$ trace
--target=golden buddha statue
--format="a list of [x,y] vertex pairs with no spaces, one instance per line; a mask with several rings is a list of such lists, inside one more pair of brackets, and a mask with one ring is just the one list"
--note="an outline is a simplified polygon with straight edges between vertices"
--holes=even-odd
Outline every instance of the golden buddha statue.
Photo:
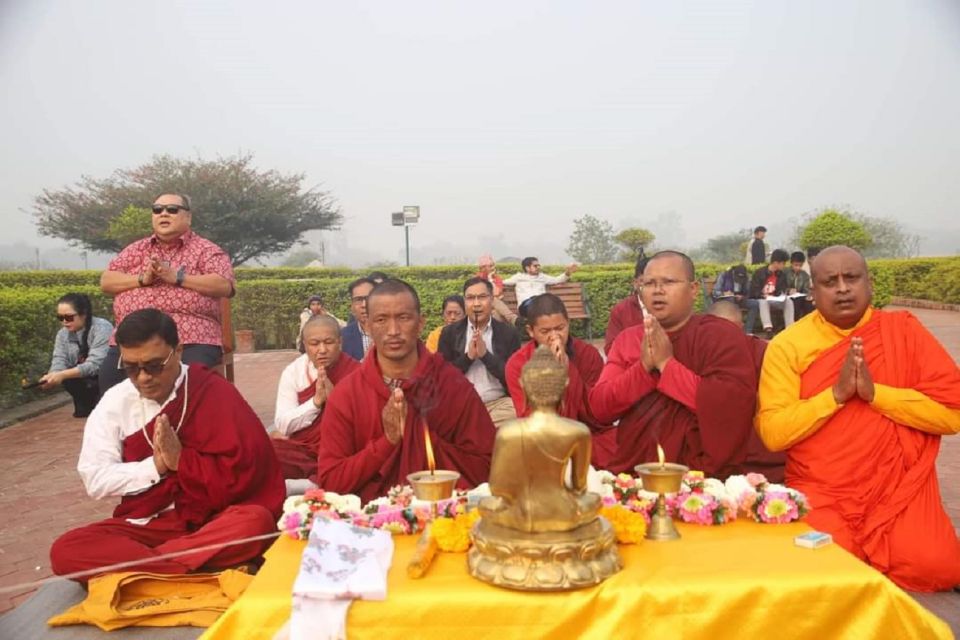
[[521,372],[521,385],[533,413],[528,417],[509,421],[498,430],[495,442],[489,484],[492,495],[480,501],[481,519],[471,533],[474,544],[467,558],[471,574],[480,579],[500,586],[528,590],[565,590],[597,584],[620,569],[621,564],[611,525],[599,515],[601,496],[585,491],[591,451],[591,436],[588,428],[581,423],[558,416],[557,411],[568,381],[567,367],[557,361],[549,348],[540,347]]

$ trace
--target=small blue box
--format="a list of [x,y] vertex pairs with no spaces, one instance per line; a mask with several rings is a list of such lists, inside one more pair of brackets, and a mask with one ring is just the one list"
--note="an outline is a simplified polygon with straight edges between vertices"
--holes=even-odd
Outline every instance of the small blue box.
[[794,540],[796,545],[802,547],[815,549],[832,543],[832,536],[827,533],[816,531],[813,531],[796,536]]

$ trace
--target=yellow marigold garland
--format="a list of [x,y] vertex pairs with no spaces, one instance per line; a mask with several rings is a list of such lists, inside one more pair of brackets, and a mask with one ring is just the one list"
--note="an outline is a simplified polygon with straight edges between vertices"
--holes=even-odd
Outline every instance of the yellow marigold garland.
[[601,508],[601,515],[607,519],[613,527],[617,541],[622,544],[633,544],[641,542],[645,536],[647,528],[647,524],[643,514],[635,512],[618,505],[614,505]]
[[435,519],[431,526],[431,531],[440,550],[447,552],[465,552],[470,546],[469,532],[481,515],[476,509],[466,513],[459,513],[454,517],[442,517]]

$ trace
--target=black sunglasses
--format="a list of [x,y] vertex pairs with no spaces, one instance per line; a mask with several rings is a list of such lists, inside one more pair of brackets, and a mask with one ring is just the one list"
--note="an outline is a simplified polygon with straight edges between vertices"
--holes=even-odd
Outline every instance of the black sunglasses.
[[118,361],[118,369],[123,369],[129,378],[134,379],[138,378],[141,370],[153,377],[157,376],[162,373],[176,349],[172,349],[170,353],[163,361],[154,361],[143,364],[132,363],[128,363],[121,360]]
[[189,211],[189,208],[181,205],[152,205],[152,211],[154,215],[158,215],[163,213],[165,211],[170,214],[177,214],[181,210]]
[[72,322],[76,318],[76,314],[56,314],[58,321],[64,322],[64,321],[68,322]]

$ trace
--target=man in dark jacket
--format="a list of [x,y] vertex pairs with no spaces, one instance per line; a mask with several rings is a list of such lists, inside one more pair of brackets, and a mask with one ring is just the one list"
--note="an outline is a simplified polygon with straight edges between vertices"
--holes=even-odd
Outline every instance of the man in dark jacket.
[[748,313],[744,329],[746,333],[753,333],[758,311],[766,338],[772,338],[773,332],[773,326],[770,312],[771,308],[783,310],[785,326],[790,326],[794,320],[794,307],[792,299],[787,295],[787,286],[785,268],[786,264],[789,259],[789,255],[784,249],[777,249],[772,252],[770,264],[762,267],[755,271],[751,281],[750,290],[750,297],[747,301]]
[[367,330],[366,299],[376,283],[371,278],[358,278],[347,287],[351,298],[351,319],[342,331],[342,351],[358,361],[362,361],[373,342]]
[[767,230],[764,226],[757,226],[754,230],[754,237],[749,244],[748,250],[746,258],[746,263],[752,265],[764,264],[766,260],[766,246],[764,240]]
[[489,281],[477,276],[466,281],[463,291],[466,308],[465,318],[444,328],[439,339],[439,352],[443,358],[462,371],[475,388],[485,405],[495,426],[516,417],[514,406],[508,393],[505,372],[505,364],[512,354],[520,348],[520,338],[514,327],[506,323],[495,320],[492,316],[493,300],[493,286]]

